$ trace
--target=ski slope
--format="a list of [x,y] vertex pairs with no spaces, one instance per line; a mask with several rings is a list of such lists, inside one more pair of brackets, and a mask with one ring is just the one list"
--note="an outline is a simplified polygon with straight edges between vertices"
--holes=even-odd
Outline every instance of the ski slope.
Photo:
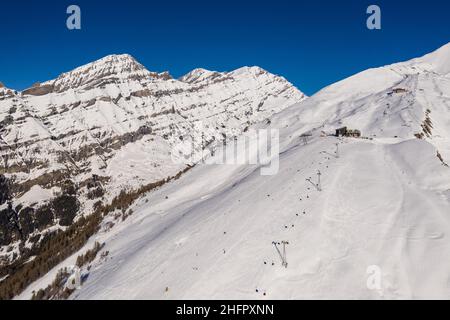
[[[308,145],[294,147],[281,155],[279,175],[262,178],[257,168],[216,166],[195,169],[180,180],[140,201],[133,216],[113,235],[104,235],[111,258],[93,268],[85,285],[73,297],[79,299],[264,299],[344,298],[450,298],[448,283],[450,259],[446,253],[450,248],[446,235],[450,229],[448,209],[450,197],[449,170],[441,165],[427,142],[414,140],[397,143],[346,141],[341,144],[339,159],[334,156],[336,138],[318,138]],[[383,273],[383,293],[366,289],[367,266],[378,265]],[[287,251],[288,269],[284,268],[272,242],[289,240]],[[318,169],[322,172],[322,192],[318,191],[304,179],[314,176]]]

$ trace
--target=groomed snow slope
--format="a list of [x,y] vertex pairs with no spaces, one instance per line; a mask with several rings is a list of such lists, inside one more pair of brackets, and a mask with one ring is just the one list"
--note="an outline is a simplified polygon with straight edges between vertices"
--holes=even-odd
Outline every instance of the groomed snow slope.
[[[424,298],[450,299],[450,209],[450,169],[442,162],[449,158],[450,79],[443,64],[429,64],[429,57],[367,71],[329,87],[300,104],[284,110],[272,119],[270,127],[280,129],[280,171],[275,176],[261,176],[259,166],[197,166],[182,177],[140,200],[133,208],[134,214],[108,232],[99,233],[95,240],[105,241],[109,256],[94,263],[83,286],[71,296],[75,299],[248,299],[356,298],[385,299]],[[345,125],[361,130],[367,139],[321,137],[322,130],[330,134],[336,127]],[[369,290],[367,286],[367,267],[377,265],[382,273],[382,290]],[[287,252],[288,267],[284,269],[273,242],[289,241]],[[433,120],[432,134],[417,140],[413,135],[422,132],[427,113]],[[321,171],[322,191],[318,191],[306,179],[315,180],[317,170]],[[304,144],[300,135],[307,132],[313,134],[308,144]],[[437,52],[439,57],[450,55],[447,45]],[[339,146],[338,158],[336,152],[336,142]],[[439,151],[444,160],[437,157]]]
[[[293,147],[281,155],[280,174],[263,178],[256,167],[241,167],[213,166],[194,169],[183,178],[151,195],[137,205],[136,212],[115,234],[99,235],[99,240],[106,240],[111,259],[94,266],[85,285],[73,297],[80,299],[179,299],[229,299],[380,298],[380,292],[367,290],[367,266],[378,265],[383,273],[383,298],[449,298],[450,244],[447,239],[450,229],[449,203],[450,199],[450,171],[436,159],[433,147],[424,141],[414,140],[391,144],[381,141],[367,142],[352,140],[341,143],[339,159],[334,156],[336,138],[318,138],[309,145]],[[290,241],[287,249],[288,269],[283,268],[272,241]],[[323,191],[319,192],[304,179],[314,176],[318,169],[322,171]]]

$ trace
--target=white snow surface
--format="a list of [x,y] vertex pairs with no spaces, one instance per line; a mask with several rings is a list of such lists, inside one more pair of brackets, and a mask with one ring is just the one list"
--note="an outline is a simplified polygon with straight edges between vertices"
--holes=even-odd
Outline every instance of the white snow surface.
[[[428,142],[413,140],[392,144],[381,142],[344,141],[341,147],[339,160],[325,153],[334,151],[335,138],[318,138],[307,146],[294,146],[282,154],[280,174],[263,178],[256,167],[209,166],[196,168],[180,180],[147,197],[148,203],[139,202],[134,215],[116,232],[106,237],[107,247],[112,257],[92,271],[87,282],[73,297],[79,299],[224,299],[381,298],[448,298],[450,293],[448,282],[450,258],[445,254],[450,248],[447,237],[450,226],[449,206],[450,171],[438,162]],[[370,265],[378,265],[382,271],[382,292],[367,290],[367,270]],[[290,241],[287,250],[288,269],[283,267],[271,241]],[[314,177],[317,168],[322,172],[323,192],[316,191],[304,178]]]

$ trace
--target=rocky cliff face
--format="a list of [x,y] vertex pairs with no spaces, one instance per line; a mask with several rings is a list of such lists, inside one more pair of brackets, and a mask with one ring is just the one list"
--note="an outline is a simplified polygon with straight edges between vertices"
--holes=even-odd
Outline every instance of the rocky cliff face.
[[214,72],[198,68],[176,81],[167,73],[150,72],[129,55],[112,55],[60,75],[57,79],[37,84],[21,93],[0,86],[0,257],[5,265],[20,256],[21,249],[34,247],[46,233],[69,226],[82,215],[91,213],[97,205],[108,203],[122,192],[131,190],[166,179],[185,169],[185,165],[171,162],[171,148],[187,137],[201,137],[201,143],[194,146],[199,149],[220,143],[241,133],[249,126],[265,119],[306,97],[286,80],[257,67],[246,67],[230,72]]

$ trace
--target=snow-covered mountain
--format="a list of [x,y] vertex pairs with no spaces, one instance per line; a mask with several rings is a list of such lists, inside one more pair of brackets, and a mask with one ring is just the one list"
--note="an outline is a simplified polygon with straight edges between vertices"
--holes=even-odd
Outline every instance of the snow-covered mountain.
[[[247,166],[201,165],[195,167],[180,178],[143,197],[132,206],[134,214],[125,221],[91,239],[87,249],[96,241],[104,242],[108,256],[102,255],[83,271],[88,276],[86,282],[70,296],[76,299],[106,298],[145,299],[215,299],[382,298],[435,298],[448,299],[450,295],[450,243],[450,169],[446,164],[450,159],[450,62],[450,44],[425,57],[363,72],[326,88],[314,96],[279,113],[256,127],[280,129],[280,172],[272,176],[261,176],[258,165]],[[31,292],[48,284],[60,267],[74,263],[76,254],[30,287],[21,298],[28,298]],[[338,138],[331,135],[341,126],[361,130],[362,138]],[[213,75],[197,69],[183,81],[203,81]],[[274,244],[280,247],[287,240],[286,255],[288,266],[284,267]],[[321,192],[317,185],[317,171],[321,172]]]
[[[75,299],[178,299],[230,299],[368,298],[374,299],[423,298],[450,299],[450,262],[448,237],[450,233],[450,129],[450,43],[433,53],[414,60],[365,71],[328,87],[308,99],[276,113],[267,121],[257,123],[251,127],[278,129],[280,133],[279,173],[272,176],[261,176],[260,165],[197,165],[178,179],[166,184],[138,199],[130,208],[133,213],[124,221],[117,222],[113,213],[105,217],[100,230],[84,247],[27,288],[19,298],[29,298],[33,291],[46,287],[54,278],[60,268],[75,264],[77,257],[98,242],[105,244],[97,258],[82,269],[85,283],[69,297]],[[215,81],[214,73],[199,69],[182,78],[183,83],[191,84]],[[362,138],[334,137],[335,130],[344,127],[361,130]],[[286,246],[286,267],[282,265],[282,250],[283,242],[289,242]],[[318,189],[318,171],[322,182]]]
[[[305,95],[283,78],[269,73],[258,67],[246,67],[230,72],[213,72],[198,68],[178,80],[166,73],[151,72],[129,55],[110,55],[61,75],[57,79],[37,84],[21,93],[0,85],[0,169],[2,189],[0,208],[0,268],[24,256],[32,255],[33,248],[45,239],[40,235],[66,229],[82,215],[86,215],[107,204],[122,192],[130,192],[153,183],[160,184],[186,169],[186,165],[171,162],[170,149],[185,138],[202,135],[202,140],[193,147],[200,150],[207,144],[211,148],[242,133],[249,126],[264,120],[293,104],[306,99]],[[199,121],[203,126],[201,133],[198,128]]]

